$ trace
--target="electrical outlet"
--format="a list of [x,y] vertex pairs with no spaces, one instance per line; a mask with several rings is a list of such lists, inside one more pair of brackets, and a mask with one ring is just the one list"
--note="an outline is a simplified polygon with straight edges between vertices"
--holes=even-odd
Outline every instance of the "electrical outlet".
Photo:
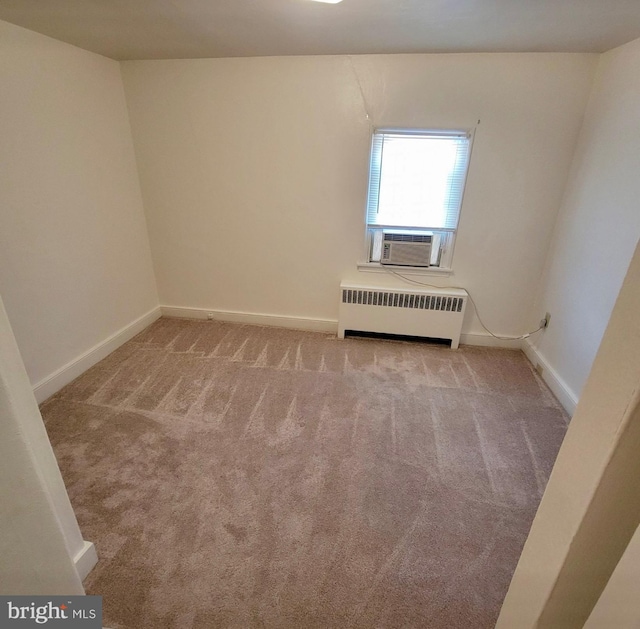
[[538,374],[538,375],[542,376],[543,372],[543,366],[539,363],[537,362],[535,365],[535,370]]
[[214,314],[212,312],[208,312],[210,313],[207,313],[207,319],[209,320],[213,320],[214,318]]
[[547,328],[549,325],[551,316],[549,312],[548,312],[546,313],[545,314],[545,322],[546,322],[544,327]]

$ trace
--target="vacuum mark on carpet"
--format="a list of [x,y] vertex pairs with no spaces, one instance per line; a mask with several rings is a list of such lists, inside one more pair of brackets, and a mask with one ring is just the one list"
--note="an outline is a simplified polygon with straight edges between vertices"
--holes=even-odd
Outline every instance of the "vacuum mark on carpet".
[[257,368],[266,368],[268,365],[267,359],[268,355],[268,341],[264,347],[262,351],[258,357],[253,364],[252,367]]
[[477,416],[476,411],[472,412],[473,421],[479,442],[481,455],[489,480],[492,492],[495,497],[499,495],[492,468],[489,462],[486,451],[486,445]]
[[363,613],[366,609],[378,586],[390,570],[396,561],[402,557],[406,551],[410,539],[418,525],[427,511],[427,504],[423,501],[411,524],[396,544],[394,548],[377,572],[373,579],[372,583],[363,598],[362,602],[357,605],[355,609],[354,614],[348,626],[353,627]]
[[261,394],[258,400],[254,406],[249,418],[248,422],[242,435],[242,439],[246,438],[251,430],[255,420],[258,414],[259,409],[266,395],[269,385],[266,385],[263,389]]
[[240,347],[234,354],[231,358],[230,361],[235,362],[242,362],[243,359],[242,356],[248,343],[249,339],[248,337],[242,344]]

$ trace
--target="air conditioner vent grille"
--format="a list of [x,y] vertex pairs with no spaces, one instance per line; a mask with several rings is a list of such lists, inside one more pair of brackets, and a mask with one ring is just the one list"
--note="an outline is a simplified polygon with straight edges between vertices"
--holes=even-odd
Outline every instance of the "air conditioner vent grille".
[[463,312],[464,299],[460,297],[453,297],[433,295],[402,293],[382,291],[376,291],[353,289],[342,289],[342,303],[349,304],[371,305],[376,306],[425,310],[431,310],[451,312]]
[[384,241],[402,242],[425,243],[432,243],[432,234],[425,235],[427,234],[395,233],[384,233]]

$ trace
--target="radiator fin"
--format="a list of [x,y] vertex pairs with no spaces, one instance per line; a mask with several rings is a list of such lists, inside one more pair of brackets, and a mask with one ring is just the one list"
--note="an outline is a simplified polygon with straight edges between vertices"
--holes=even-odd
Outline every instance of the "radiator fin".
[[406,308],[452,312],[461,312],[464,304],[464,298],[458,297],[444,297],[433,295],[402,293],[390,291],[373,291],[354,289],[342,289],[342,303],[379,306],[383,307]]

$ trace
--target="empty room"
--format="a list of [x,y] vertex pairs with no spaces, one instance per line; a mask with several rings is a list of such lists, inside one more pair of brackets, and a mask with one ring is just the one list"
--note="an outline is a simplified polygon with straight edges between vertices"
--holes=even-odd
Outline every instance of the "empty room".
[[639,624],[640,534],[640,316],[640,5],[634,0],[548,2],[363,0],[157,1],[6,0],[0,6],[0,625],[23,626],[11,610],[96,601],[95,626],[113,629],[299,628],[632,629]]

